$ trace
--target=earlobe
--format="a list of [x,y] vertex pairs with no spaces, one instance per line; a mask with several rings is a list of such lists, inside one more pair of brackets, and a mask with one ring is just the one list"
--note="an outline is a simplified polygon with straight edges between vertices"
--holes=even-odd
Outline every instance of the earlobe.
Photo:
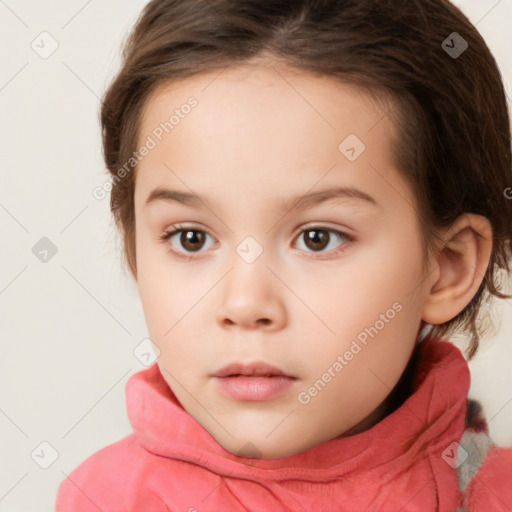
[[477,292],[484,278],[490,259],[492,251],[492,227],[488,219],[480,215],[467,213],[460,216],[442,237],[446,241],[439,249],[434,261],[435,269],[431,273],[430,289],[425,298],[422,311],[422,318],[425,322],[435,325],[445,323],[457,316],[467,305]]

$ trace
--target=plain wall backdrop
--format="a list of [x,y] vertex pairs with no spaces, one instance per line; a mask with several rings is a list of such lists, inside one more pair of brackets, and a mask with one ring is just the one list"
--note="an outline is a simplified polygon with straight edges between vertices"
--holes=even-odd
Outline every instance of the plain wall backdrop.
[[[147,0],[49,0],[45,2],[0,0],[0,110],[1,179],[0,196],[1,258],[0,276],[1,340],[0,433],[1,437],[0,512],[52,511],[58,484],[89,455],[132,432],[126,415],[124,385],[132,374],[145,368],[133,352],[148,334],[134,282],[121,270],[120,247],[109,210],[109,197],[96,200],[91,191],[108,180],[101,155],[98,109],[100,97],[119,65],[120,45]],[[492,436],[498,445],[512,446],[512,301],[496,301],[491,315],[497,326],[495,335],[483,339],[477,356],[470,364],[472,379],[470,395],[482,400]],[[512,0],[459,0],[454,3],[462,9],[485,38],[500,67],[510,100],[512,89],[512,45],[509,32],[512,24]],[[463,348],[463,340],[452,340]]]

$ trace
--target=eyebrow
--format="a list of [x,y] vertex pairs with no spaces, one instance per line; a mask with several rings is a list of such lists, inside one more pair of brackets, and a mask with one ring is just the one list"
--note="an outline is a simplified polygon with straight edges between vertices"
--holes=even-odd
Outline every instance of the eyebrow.
[[[345,199],[378,207],[379,205],[373,197],[366,193],[354,187],[336,187],[328,189],[296,196],[286,199],[281,199],[278,208],[282,211],[289,211],[293,209],[307,209],[327,201],[335,199]],[[208,208],[213,209],[212,205],[208,198],[191,193],[159,187],[157,187],[150,193],[145,202],[146,206],[157,201],[163,201],[171,203],[176,203],[188,206],[202,208],[205,204]]]

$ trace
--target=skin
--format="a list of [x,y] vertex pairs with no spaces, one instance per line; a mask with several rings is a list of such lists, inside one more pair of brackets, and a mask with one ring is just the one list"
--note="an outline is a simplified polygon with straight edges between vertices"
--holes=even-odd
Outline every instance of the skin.
[[[396,170],[391,147],[394,125],[386,114],[389,105],[372,100],[357,88],[282,67],[270,66],[258,62],[160,85],[147,101],[140,123],[139,144],[192,95],[199,103],[137,166],[135,195],[137,284],[150,336],[160,352],[157,362],[162,374],[184,408],[229,452],[236,454],[250,441],[263,458],[279,458],[297,454],[336,437],[352,435],[370,428],[381,419],[385,400],[398,381],[415,346],[421,319],[433,324],[449,321],[466,306],[478,289],[490,257],[492,234],[489,222],[481,216],[465,214],[444,234],[445,242],[431,257],[429,273],[423,272],[420,229],[412,192]],[[265,361],[297,377],[289,393],[261,402],[236,401],[221,394],[211,374],[233,361]],[[396,304],[401,308],[367,343],[307,404],[298,399],[343,355],[366,327],[372,326]],[[280,200],[337,186],[354,187],[373,197],[377,205],[345,198],[328,201],[307,209],[279,210]],[[160,200],[145,204],[148,195],[158,186],[208,197],[209,208],[203,203],[198,207]],[[367,148],[352,162],[337,147],[350,134],[356,134]],[[179,234],[164,242],[159,238],[175,224],[183,224],[196,235],[195,246],[184,246]],[[250,264],[235,250],[250,235],[263,252]],[[307,241],[313,227],[325,230],[325,248]],[[353,236],[352,242],[335,231]]]

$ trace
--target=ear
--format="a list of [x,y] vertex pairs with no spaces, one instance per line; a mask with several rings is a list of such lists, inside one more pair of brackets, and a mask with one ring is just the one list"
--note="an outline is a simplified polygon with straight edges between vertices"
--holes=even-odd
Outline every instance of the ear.
[[483,280],[489,263],[492,250],[492,227],[489,220],[481,215],[467,213],[460,216],[443,235],[444,242],[435,255],[429,276],[430,281],[424,301],[422,312],[422,319],[426,322],[434,325],[444,323],[454,318],[467,306],[478,290]]

